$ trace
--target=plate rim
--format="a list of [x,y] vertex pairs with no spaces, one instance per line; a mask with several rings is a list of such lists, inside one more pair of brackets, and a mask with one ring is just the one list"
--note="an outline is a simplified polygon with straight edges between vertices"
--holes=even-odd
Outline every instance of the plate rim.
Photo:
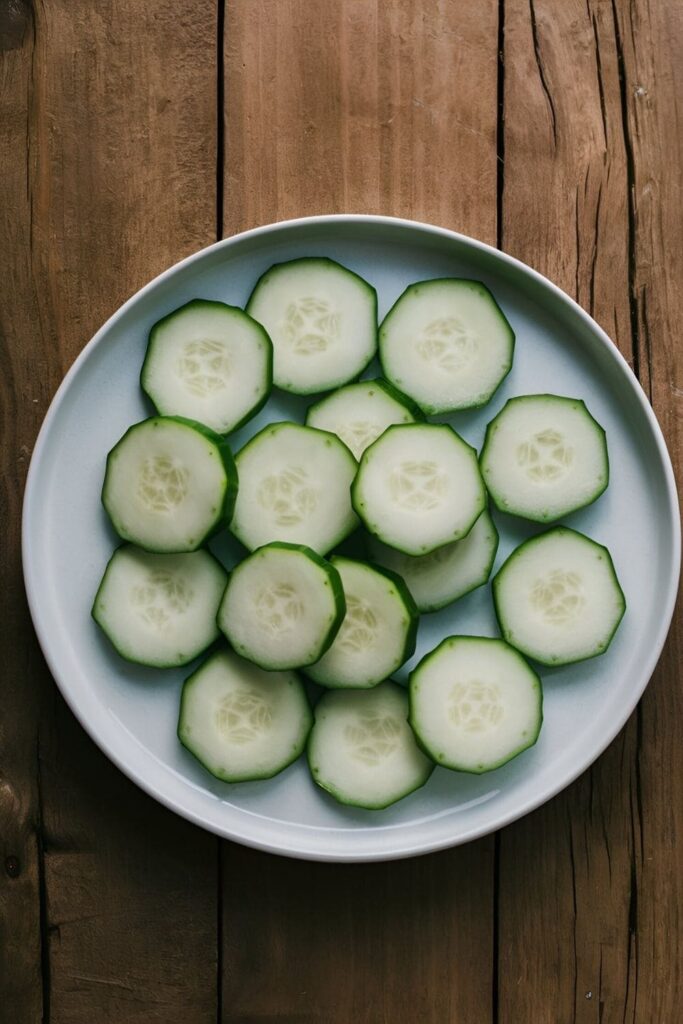
[[[532,812],[566,789],[603,754],[624,726],[648,687],[667,639],[677,599],[681,557],[681,529],[679,503],[672,462],[661,427],[640,382],[619,349],[593,317],[555,283],[529,265],[494,246],[450,229],[412,219],[372,214],[340,213],[293,218],[258,226],[227,237],[202,248],[171,265],[140,288],[118,307],[84,346],[64,376],[49,405],[34,444],[24,490],[21,524],[21,550],[24,583],[33,627],[51,675],[76,720],[104,754],[123,774],[159,803],[185,819],[218,836],[261,851],[305,860],[343,863],[397,860],[459,846],[494,833]],[[567,775],[496,819],[495,825],[476,825],[456,836],[423,842],[413,834],[400,849],[342,853],[310,849],[293,838],[287,846],[225,828],[183,802],[159,791],[145,776],[126,763],[95,721],[82,714],[67,682],[60,677],[39,602],[40,575],[30,550],[29,535],[43,454],[52,424],[68,395],[72,380],[106,334],[136,303],[166,280],[209,255],[248,240],[313,225],[332,226],[339,223],[407,228],[428,235],[436,236],[479,251],[532,279],[577,316],[594,337],[615,358],[647,420],[656,446],[665,484],[666,508],[671,520],[673,548],[663,612],[643,673],[643,682],[628,701],[620,706],[597,751],[579,759]]]

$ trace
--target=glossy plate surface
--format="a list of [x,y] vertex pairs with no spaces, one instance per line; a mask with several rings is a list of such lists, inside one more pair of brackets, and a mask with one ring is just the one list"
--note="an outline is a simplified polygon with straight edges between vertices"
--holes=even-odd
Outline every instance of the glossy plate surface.
[[[129,300],[88,344],[64,380],[48,412],[33,454],[24,504],[23,549],[27,593],[39,640],[59,687],[83,726],[109,757],[141,787],[179,814],[225,837],[273,852],[321,860],[374,860],[408,856],[465,842],[505,825],[543,803],[572,781],[602,752],[624,724],[646,686],[660,653],[673,611],[680,561],[679,513],[670,461],[657,422],[634,376],[602,330],[566,295],[529,268],[479,242],[428,225],[377,217],[341,216],[305,219],[261,228],[216,244],[171,268]],[[549,392],[581,397],[607,432],[611,464],[611,487],[594,505],[563,520],[609,546],[629,605],[626,616],[609,652],[601,658],[562,669],[544,670],[545,722],[537,745],[504,768],[478,778],[437,769],[426,787],[386,811],[369,812],[340,807],[312,784],[302,760],[272,781],[229,786],[212,779],[178,743],[175,735],[179,690],[186,671],[154,671],[128,665],[116,656],[89,617],[92,599],[116,539],[99,502],[106,453],[130,424],[150,414],[137,382],[150,326],[162,316],[197,295],[243,306],[256,279],[274,262],[313,254],[331,256],[368,279],[378,289],[381,318],[409,282],[445,275],[479,278],[490,287],[518,335],[514,368],[490,404],[482,409],[449,419],[468,441],[480,448],[486,424],[513,394]],[[488,585],[440,612],[421,619],[417,653],[401,676],[444,636],[453,633],[497,635]],[[259,416],[232,438],[236,450],[269,419],[302,419],[307,402],[277,394]],[[538,529],[496,514],[501,537],[496,569],[515,545]],[[229,559],[231,544],[221,539],[214,548]]]

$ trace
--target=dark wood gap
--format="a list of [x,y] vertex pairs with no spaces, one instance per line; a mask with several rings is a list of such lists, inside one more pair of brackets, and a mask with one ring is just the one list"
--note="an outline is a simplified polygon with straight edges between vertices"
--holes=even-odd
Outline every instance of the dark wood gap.
[[224,841],[218,836],[216,840],[217,852],[216,879],[217,885],[216,912],[216,969],[217,973],[216,982],[216,1024],[222,1024],[223,1018],[223,895],[224,874],[223,869],[223,849]]
[[[225,58],[224,53],[226,0],[217,0],[216,17],[216,241],[223,239],[224,228],[225,139]],[[224,909],[223,886],[224,882],[223,861],[223,851],[224,841],[218,836],[216,842],[216,1024],[223,1024],[223,917]]]
[[[505,179],[505,0],[498,1],[497,71],[496,168],[496,245],[499,250],[503,250],[503,206]],[[499,830],[494,836],[492,914],[492,980],[491,1013],[492,1024],[499,1024],[500,1015],[499,996],[500,966],[500,883],[501,835]]]
[[498,7],[497,73],[497,112],[496,145],[496,243],[498,248],[502,250],[503,242],[503,208],[505,161],[505,55],[504,51],[505,39],[505,0],[499,0]]
[[225,0],[217,0],[216,23],[217,31],[216,54],[216,240],[222,240],[224,227],[224,189],[225,167],[225,67],[224,54],[225,20]]
[[[641,380],[640,350],[640,332],[638,302],[636,291],[636,220],[635,197],[635,161],[628,116],[627,88],[623,44],[615,0],[611,1],[618,69],[622,128],[626,161],[628,228],[628,282],[631,329],[631,342],[634,374]],[[650,376],[648,367],[648,381]]]
[[41,1024],[50,1024],[51,996],[50,934],[47,901],[47,890],[45,856],[45,835],[43,821],[43,798],[41,772],[40,739],[38,734],[36,745],[36,782],[37,802],[36,837],[38,869],[38,888],[40,932],[40,964],[42,995],[42,1007]]

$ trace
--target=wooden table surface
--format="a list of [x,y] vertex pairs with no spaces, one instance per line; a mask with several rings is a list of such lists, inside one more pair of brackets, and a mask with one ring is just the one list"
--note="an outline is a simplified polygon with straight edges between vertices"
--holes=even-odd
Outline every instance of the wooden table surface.
[[2,674],[0,723],[0,1020],[17,1024],[280,1022],[327,1024],[563,1024],[567,1022],[674,1024],[683,1019],[683,707],[680,615],[642,704],[609,750],[567,792],[500,834],[451,851],[399,863],[341,867],[288,861],[222,842],[177,818],[139,791],[106,760],[71,716],[46,670],[30,625],[20,574],[20,505],[32,444],[51,397],[80,348],[123,300],[169,264],[225,235],[282,218],[338,211],[392,214],[434,222],[498,245],[548,275],[596,317],[636,370],[666,434],[675,463],[681,466],[683,271],[683,5],[680,0],[107,0],[0,0],[0,134],[2,469],[0,476]]

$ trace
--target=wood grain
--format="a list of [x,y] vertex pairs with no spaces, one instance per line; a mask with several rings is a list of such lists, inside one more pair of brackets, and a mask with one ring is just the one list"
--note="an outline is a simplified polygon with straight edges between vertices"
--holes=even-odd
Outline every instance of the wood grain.
[[[372,0],[234,1],[228,5],[226,25],[226,148],[225,233],[292,216],[341,211],[382,212],[434,221],[496,242],[497,4],[414,3],[404,0],[378,4]],[[471,1024],[491,1021],[493,961],[493,840],[408,863],[342,867],[288,862],[226,845],[224,853],[224,963],[222,1020],[227,1021],[280,1020],[326,1024],[466,1021]]]
[[[664,431],[679,481],[683,472],[682,400],[683,392],[683,356],[679,330],[683,314],[683,225],[680,200],[683,193],[683,111],[679,100],[683,94],[683,9],[679,3],[621,2],[615,6],[615,24],[624,78],[623,94],[631,192],[631,288],[640,375]],[[631,952],[633,974],[629,1019],[639,1023],[679,1020],[683,998],[683,756],[680,739],[683,722],[683,690],[680,683],[683,658],[681,602],[660,663],[642,702],[637,770],[637,791],[642,827],[636,852]]]
[[[5,663],[0,721],[0,1023],[250,1022],[532,1024],[677,1024],[683,995],[683,771],[680,613],[638,714],[594,767],[563,795],[493,839],[419,860],[372,866],[306,865],[215,842],[146,798],[97,752],[59,697],[32,637],[19,570],[20,495],[38,424],[62,375],[89,336],[130,293],[164,267],[224,233],[287,217],[345,210],[427,219],[496,243],[543,271],[580,301],[611,334],[647,388],[681,471],[681,347],[677,337],[683,313],[683,114],[683,9],[672,0],[479,0],[197,0],[116,0],[0,0],[0,212],[3,300],[0,315],[2,459],[0,481],[0,635]],[[503,64],[498,63],[499,15],[504,28]]]
[[[574,0],[559,6],[546,0],[505,0],[505,149],[502,247],[542,270],[582,303],[609,332],[634,367],[643,366],[643,358],[633,346],[632,254],[637,234],[630,208],[633,155],[625,103],[636,88],[624,77],[621,35],[612,2]],[[640,886],[645,805],[641,779],[641,731],[635,716],[609,750],[579,782],[531,817],[504,832],[501,839],[499,919],[499,1021],[533,1020],[535,1024],[582,1021],[674,1020],[676,1016],[656,1013],[651,1002],[640,1018],[636,1000],[642,966],[638,953]],[[670,977],[673,959],[661,949],[660,969]],[[661,801],[651,793],[652,809]],[[652,734],[648,749],[658,749]]]
[[231,0],[226,11],[225,81],[225,232],[296,216],[338,212],[384,213],[432,221],[496,241],[496,162],[497,4],[489,0],[472,5],[430,0],[418,4],[408,0],[242,0]]
[[5,242],[0,249],[0,264],[4,293],[0,311],[0,418],[2,443],[0,453],[0,569],[0,640],[4,663],[0,725],[0,1021],[39,1021],[42,1013],[41,899],[42,871],[38,832],[40,809],[37,766],[38,712],[41,667],[37,662],[21,579],[20,542],[21,495],[33,436],[37,429],[50,380],[45,358],[27,342],[39,334],[40,326],[36,308],[36,289],[30,273],[30,205],[27,156],[27,125],[30,115],[31,57],[33,30],[29,4],[19,4],[10,11],[0,11],[0,151],[2,162],[0,177],[0,231]]
[[332,1024],[392,1022],[490,1022],[491,1013],[492,844],[475,842],[462,850],[388,864],[364,865],[307,864],[259,854],[234,846],[226,846],[224,913],[225,958],[223,1020],[233,1022],[280,1020]]
[[[71,3],[55,0],[48,5],[21,5],[27,29],[4,34],[15,42],[1,58],[10,114],[2,123],[10,144],[1,151],[10,173],[0,175],[0,187],[12,196],[3,210],[12,247],[2,249],[4,280],[12,285],[3,315],[7,477],[3,474],[3,509],[13,525],[6,541],[14,595],[3,596],[3,627],[11,630],[13,658],[2,694],[11,730],[3,739],[2,851],[17,857],[23,873],[15,880],[2,871],[5,974],[0,999],[0,1015],[14,1024],[41,1020],[40,947],[36,923],[42,911],[42,1014],[54,1024],[102,1021],[214,1022],[216,999],[216,841],[174,817],[130,784],[92,746],[43,673],[18,591],[19,488],[40,417],[61,376],[93,331],[134,290],[167,265],[215,238],[216,122],[215,6],[207,0],[186,9],[170,0]],[[36,713],[43,708],[37,759]],[[6,16],[18,5],[1,5]]]

